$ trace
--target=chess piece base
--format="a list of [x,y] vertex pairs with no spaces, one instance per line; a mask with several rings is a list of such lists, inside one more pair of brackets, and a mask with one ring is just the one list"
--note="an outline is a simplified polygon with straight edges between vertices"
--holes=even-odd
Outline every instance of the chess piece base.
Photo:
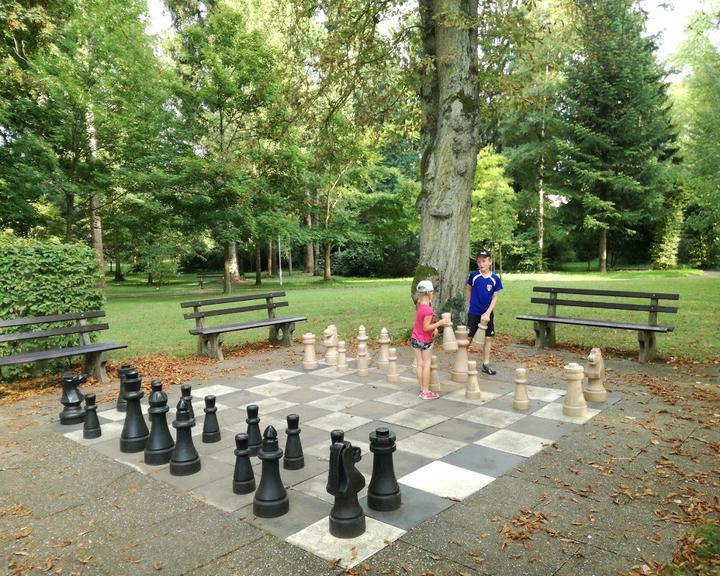
[[98,429],[88,430],[83,430],[83,438],[86,439],[95,439],[101,437],[102,433],[101,428],[96,428]]
[[256,498],[253,504],[253,512],[255,516],[263,518],[273,518],[281,516],[285,514],[289,511],[289,499],[286,494],[284,497],[278,500],[268,501],[260,501]]
[[215,443],[221,441],[221,435],[220,431],[216,431],[218,432],[213,432],[209,433],[203,432],[202,435],[202,443]]
[[192,460],[180,462],[170,462],[169,471],[172,476],[184,476],[193,474],[201,470],[201,465],[200,456]]
[[466,383],[468,379],[468,374],[465,372],[457,372],[453,370],[452,369],[450,373],[451,375],[451,379],[453,382],[462,383]]
[[145,464],[150,465],[161,465],[169,463],[171,459],[174,448],[174,446],[169,446],[171,447],[159,450],[145,450],[144,456],[144,460]]
[[398,489],[398,492],[393,494],[372,494],[368,491],[367,500],[367,504],[370,509],[381,511],[392,511],[398,509],[401,505],[401,494]]
[[475,400],[480,400],[481,398],[481,392],[479,391],[466,391],[465,396],[466,399]]
[[238,494],[246,494],[250,493],[254,491],[256,487],[254,476],[252,479],[244,481],[233,481],[233,493]]
[[563,413],[565,416],[576,417],[583,417],[587,415],[587,406],[563,406]]
[[308,370],[313,370],[318,368],[318,362],[309,363],[303,362],[302,367],[303,365],[303,369]]
[[336,518],[331,515],[329,518],[329,530],[331,535],[337,538],[354,538],[363,534],[366,529],[366,522],[364,513],[362,513],[358,516],[353,518]]
[[149,434],[138,438],[126,439],[120,438],[120,451],[124,453],[135,453],[144,451],[149,435]]
[[289,470],[296,470],[304,468],[304,455],[296,458],[283,458],[283,468]]
[[59,420],[62,425],[70,425],[82,423],[84,422],[86,417],[85,412],[82,408],[79,408],[75,410],[65,410],[59,414]]
[[529,401],[520,401],[514,400],[513,403],[513,409],[516,410],[520,411],[524,411],[529,409]]
[[600,392],[596,392],[585,390],[584,393],[585,400],[590,402],[597,403],[601,403],[607,401],[607,391]]

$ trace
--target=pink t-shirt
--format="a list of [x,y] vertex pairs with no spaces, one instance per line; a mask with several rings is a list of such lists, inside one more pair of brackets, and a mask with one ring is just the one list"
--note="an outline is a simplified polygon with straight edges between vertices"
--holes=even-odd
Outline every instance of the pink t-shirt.
[[425,317],[430,316],[430,321],[432,324],[434,317],[434,313],[432,307],[424,303],[417,305],[415,322],[412,334],[412,338],[420,342],[427,343],[433,343],[434,334],[433,330],[426,332],[423,328]]

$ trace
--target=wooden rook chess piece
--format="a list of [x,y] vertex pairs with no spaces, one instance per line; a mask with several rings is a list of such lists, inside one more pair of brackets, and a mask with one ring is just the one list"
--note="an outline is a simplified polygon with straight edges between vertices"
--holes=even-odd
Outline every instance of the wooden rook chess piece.
[[401,506],[401,495],[399,486],[394,472],[393,453],[396,449],[396,435],[385,428],[377,428],[374,432],[370,432],[369,436],[370,444],[370,450],[374,455],[371,480],[368,487],[367,502],[369,508],[380,511],[393,511]]
[[76,375],[72,373],[66,373],[62,375],[61,384],[63,390],[60,401],[64,408],[59,414],[60,423],[64,425],[78,424],[84,422],[86,414],[81,405],[83,400],[84,396],[78,388],[80,384],[86,382],[87,378],[85,375]]
[[253,492],[256,487],[254,473],[250,459],[250,452],[248,448],[248,436],[244,433],[238,433],[235,437],[236,448],[234,451],[236,458],[233,479],[233,492],[236,494],[245,494]]
[[125,386],[125,382],[126,374],[134,369],[133,365],[127,364],[122,364],[118,369],[118,374],[120,383],[119,387],[119,391],[116,403],[116,410],[120,412],[126,412],[126,407],[125,393],[126,391]]
[[302,365],[305,370],[313,370],[318,368],[318,362],[316,354],[315,345],[316,340],[314,334],[310,333],[305,333],[302,338],[304,349],[304,355]]
[[367,347],[365,343],[361,343],[358,345],[357,358],[357,375],[363,377],[369,375],[369,364]]
[[592,348],[588,356],[588,366],[584,373],[587,378],[587,385],[584,392],[585,400],[591,402],[605,402],[607,399],[607,391],[604,386],[605,374],[604,362],[600,348]]
[[176,413],[176,419],[172,422],[172,426],[176,429],[176,443],[170,460],[169,471],[171,475],[178,476],[184,476],[193,474],[201,470],[201,461],[192,439],[191,429],[195,424],[195,420],[190,414],[186,400],[182,398]]
[[260,418],[258,417],[259,409],[258,405],[253,404],[246,406],[247,416],[246,421],[247,425],[248,447],[251,456],[256,456],[262,444],[262,439],[259,426]]
[[528,410],[530,405],[527,389],[526,369],[521,367],[516,369],[515,386],[513,405],[513,410],[523,411]]
[[400,382],[400,376],[397,365],[397,352],[396,348],[389,348],[388,355],[389,353],[389,361],[386,375],[386,379],[388,383],[396,384]]
[[85,397],[85,418],[83,428],[83,439],[94,439],[100,437],[102,433],[101,428],[97,414],[96,396],[92,393],[88,393]]
[[281,479],[279,469],[279,460],[283,457],[283,452],[278,445],[277,432],[273,426],[268,426],[265,430],[263,436],[262,447],[257,455],[262,462],[261,479],[253,500],[253,513],[257,516],[263,518],[272,518],[284,515],[289,511],[289,501],[287,493]]
[[149,407],[148,412],[151,424],[149,437],[144,450],[144,462],[149,465],[160,465],[168,463],[171,459],[175,444],[169,430],[166,415],[169,410],[167,394],[162,389],[162,382],[154,379],[151,383],[151,392],[148,399]]
[[304,468],[304,456],[300,438],[301,429],[299,426],[299,415],[295,414],[291,414],[287,416],[287,426],[286,433],[287,437],[284,454],[283,465],[284,469],[293,470]]
[[477,348],[482,349],[484,346],[487,328],[487,323],[483,323],[481,322],[478,327],[472,340],[472,345]]
[[355,464],[361,460],[361,449],[353,446],[349,441],[334,442],[330,448],[330,457],[328,481],[326,489],[328,493],[334,496],[334,503],[329,516],[329,533],[337,538],[354,538],[364,533],[366,528],[365,514],[358,501],[358,493],[365,485],[365,477],[356,469]]
[[213,443],[221,441],[221,433],[217,417],[216,397],[213,395],[208,395],[204,397],[205,403],[205,407],[204,409],[205,417],[203,425],[202,439],[203,443]]
[[134,453],[144,451],[149,433],[141,408],[141,398],[145,395],[141,388],[141,379],[136,369],[134,369],[126,374],[126,413],[122,432],[120,438],[120,451],[124,453]]
[[457,349],[454,367],[451,370],[451,378],[453,382],[464,383],[468,381],[468,351],[467,349],[469,344],[467,327],[460,324],[457,328],[455,333]]
[[[448,323],[443,329],[443,350],[450,352],[458,351],[458,346],[456,340],[455,334],[451,323]],[[444,320],[445,319],[451,320],[451,313],[442,313],[441,316]]]
[[323,331],[323,343],[326,347],[325,358],[325,362],[330,365],[336,365],[338,358],[337,348],[338,340],[338,335],[336,325],[330,325]]
[[191,384],[181,384],[181,397],[176,407],[176,410],[179,409],[180,403],[183,399],[186,401],[191,418],[195,419],[194,410],[192,405]]
[[467,375],[468,376],[466,384],[465,397],[467,399],[477,400],[481,399],[481,392],[477,376],[477,365],[476,361],[467,361],[468,370]]
[[345,341],[341,340],[338,343],[338,355],[337,372],[341,374],[348,372],[348,367]]
[[376,365],[380,368],[386,368],[389,362],[389,351],[390,341],[389,334],[386,328],[384,326],[381,330],[380,336],[378,341],[380,346],[379,351],[378,357],[376,361]]
[[575,363],[570,363],[564,367],[564,378],[567,384],[567,390],[563,406],[563,414],[567,416],[576,417],[582,417],[587,415],[587,405],[582,390],[582,383],[584,376],[584,369],[582,365]]
[[440,392],[440,383],[438,370],[437,359],[437,355],[431,355],[431,368],[429,390],[435,392]]

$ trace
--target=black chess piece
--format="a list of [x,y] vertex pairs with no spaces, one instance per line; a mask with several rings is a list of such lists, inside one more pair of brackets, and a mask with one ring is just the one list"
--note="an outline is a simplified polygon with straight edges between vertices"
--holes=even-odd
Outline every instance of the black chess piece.
[[326,491],[335,497],[333,506],[329,516],[329,530],[332,535],[338,538],[354,538],[364,533],[366,528],[365,514],[358,501],[358,493],[365,485],[365,477],[355,468],[355,464],[361,460],[361,449],[353,446],[349,441],[334,442],[330,449],[329,473]]
[[162,389],[162,383],[158,380],[151,381],[151,392],[148,399],[149,407],[148,412],[151,424],[149,437],[146,444],[144,452],[144,462],[149,465],[159,465],[168,463],[171,459],[175,444],[169,430],[166,414],[169,410],[167,394]]
[[260,483],[255,493],[253,504],[253,512],[256,516],[264,518],[272,518],[284,515],[289,511],[289,499],[281,479],[279,469],[279,460],[284,455],[278,444],[277,432],[273,426],[268,426],[265,430],[263,437],[262,447],[258,453],[258,457],[262,462],[262,470]]
[[184,476],[193,474],[197,472],[201,469],[201,463],[200,458],[192,440],[191,429],[195,424],[195,419],[191,417],[186,400],[182,398],[176,414],[176,419],[172,422],[172,426],[177,430],[175,445],[170,462],[169,470],[171,475],[178,476]]
[[344,440],[344,431],[340,429],[335,429],[330,432],[331,442],[331,447],[333,446],[332,445],[338,442],[342,443]]
[[92,393],[88,393],[85,397],[85,412],[86,412],[83,429],[83,439],[94,439],[100,437],[102,433],[101,428],[97,414],[96,396]]
[[84,383],[87,379],[86,375],[78,375],[71,373],[65,373],[62,377],[61,383],[63,390],[61,397],[61,402],[65,408],[59,414],[60,423],[64,425],[78,424],[85,421],[85,411],[81,406],[84,396],[78,388],[80,384]]
[[149,433],[141,408],[141,398],[145,395],[141,388],[141,379],[136,369],[133,369],[126,373],[126,378],[125,382],[126,390],[125,398],[127,403],[126,408],[126,413],[122,432],[120,438],[120,451],[124,453],[132,453],[144,451]]
[[394,472],[393,453],[396,449],[396,435],[385,428],[379,428],[369,434],[370,446],[370,451],[374,454],[372,474],[367,493],[367,503],[369,508],[380,511],[393,511],[401,506],[401,495],[399,486]]
[[284,468],[290,470],[296,470],[304,467],[304,456],[300,438],[299,415],[295,414],[287,415],[287,427],[286,432],[287,438],[285,448],[283,463]]
[[127,373],[135,370],[133,366],[128,364],[122,364],[118,369],[119,381],[120,379],[119,391],[116,403],[116,410],[120,412],[125,412],[127,404],[125,397],[126,392],[125,381]]
[[256,487],[254,473],[250,459],[250,452],[248,449],[248,436],[244,433],[238,433],[235,437],[236,448],[234,451],[236,458],[233,479],[233,492],[236,494],[246,494],[254,491]]
[[208,395],[204,397],[205,403],[205,407],[204,409],[205,417],[203,425],[202,439],[203,443],[213,443],[221,441],[221,434],[217,417],[216,397],[213,395]]
[[189,413],[191,418],[195,419],[194,410],[192,403],[192,397],[191,392],[192,388],[190,384],[181,384],[181,397],[176,407],[176,411],[180,406],[180,402],[184,399],[187,404]]
[[251,456],[256,456],[258,453],[262,445],[262,438],[259,425],[260,419],[258,416],[259,411],[259,407],[254,404],[246,406],[247,416],[246,421],[247,425],[248,447]]

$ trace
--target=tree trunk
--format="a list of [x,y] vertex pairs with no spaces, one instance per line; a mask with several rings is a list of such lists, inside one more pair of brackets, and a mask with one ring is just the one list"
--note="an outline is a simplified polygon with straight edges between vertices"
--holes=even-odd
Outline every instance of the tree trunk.
[[293,267],[292,252],[293,248],[291,244],[288,249],[288,275],[292,277],[293,271]]
[[273,242],[269,240],[268,244],[267,265],[267,273],[268,277],[275,277],[275,268],[274,255]]
[[75,197],[74,193],[70,192],[65,192],[66,206],[66,211],[65,218],[66,216],[65,231],[65,243],[71,243],[73,239],[73,234],[72,230],[74,218],[74,211]]
[[122,270],[121,259],[118,255],[115,260],[114,280],[118,282],[124,281],[124,277],[122,273]]
[[260,287],[261,283],[261,253],[260,244],[257,240],[255,247],[255,285]]
[[607,272],[607,229],[601,229],[600,232],[598,257],[599,261],[598,266],[598,271],[603,273]]
[[95,254],[97,263],[101,273],[100,279],[97,286],[103,288],[106,286],[105,277],[105,269],[102,230],[102,222],[100,214],[100,202],[97,194],[92,194],[90,198],[91,232],[91,241]]
[[[314,246],[312,241],[308,241],[306,245],[305,273],[310,275],[314,274],[315,268],[315,261]],[[306,224],[308,228],[312,228],[312,217],[309,212],[306,216]]]
[[232,291],[232,286],[233,280],[239,279],[238,270],[236,245],[234,241],[228,241],[225,241],[224,248],[225,255],[224,262],[223,289],[223,294],[230,294]]
[[324,251],[324,270],[323,279],[327,281],[331,279],[331,264],[332,244],[329,242],[325,244]]
[[473,0],[420,0],[423,42],[425,54],[435,65],[427,68],[420,94],[423,117],[421,137],[421,191],[416,204],[421,219],[420,257],[415,279],[430,278],[436,286],[435,304],[439,309],[453,296],[462,296],[469,267],[469,217],[479,143],[479,106],[477,82],[477,2]]

